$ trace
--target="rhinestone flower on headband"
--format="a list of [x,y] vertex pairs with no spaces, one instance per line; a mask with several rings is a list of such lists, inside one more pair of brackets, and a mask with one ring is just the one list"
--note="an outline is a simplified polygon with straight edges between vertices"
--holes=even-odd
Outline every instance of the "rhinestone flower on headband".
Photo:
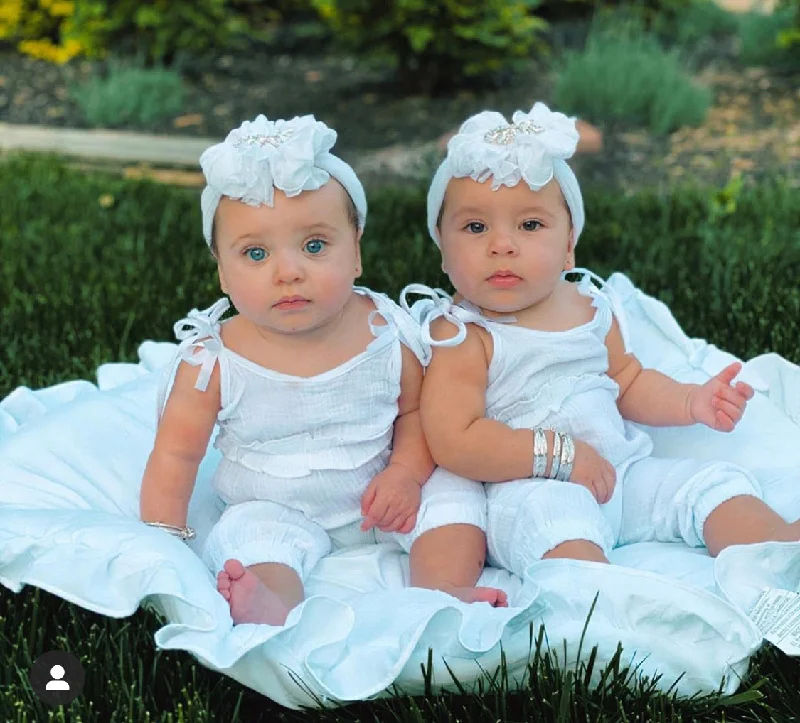
[[448,145],[448,164],[454,177],[471,177],[480,183],[492,178],[492,188],[497,189],[502,185],[513,186],[523,179],[534,189],[541,188],[553,178],[553,159],[565,160],[573,155],[579,138],[574,120],[561,113],[551,111],[541,102],[535,104],[529,113],[516,111],[510,125],[500,113],[487,111],[474,116],[464,123]]
[[523,120],[512,125],[506,125],[495,128],[484,135],[484,139],[489,143],[503,145],[507,145],[515,140],[518,133],[540,133],[544,131],[544,127],[537,125],[529,120]]
[[287,129],[272,135],[249,135],[237,138],[233,143],[234,147],[249,146],[257,146],[271,145],[275,148],[293,136],[293,129]]

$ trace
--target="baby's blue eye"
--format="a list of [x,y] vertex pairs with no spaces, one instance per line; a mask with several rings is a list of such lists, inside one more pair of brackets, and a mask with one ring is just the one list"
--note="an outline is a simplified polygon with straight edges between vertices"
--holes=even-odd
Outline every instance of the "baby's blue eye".
[[325,244],[323,240],[318,239],[314,239],[309,241],[306,245],[307,251],[313,255],[319,254],[324,248]]
[[530,219],[523,222],[522,226],[525,231],[535,231],[543,225],[538,220]]
[[266,258],[266,253],[264,248],[248,248],[245,253],[248,258],[253,261],[258,262],[262,261]]
[[466,228],[470,233],[477,234],[482,233],[485,229],[485,225],[480,222],[471,222],[467,224]]

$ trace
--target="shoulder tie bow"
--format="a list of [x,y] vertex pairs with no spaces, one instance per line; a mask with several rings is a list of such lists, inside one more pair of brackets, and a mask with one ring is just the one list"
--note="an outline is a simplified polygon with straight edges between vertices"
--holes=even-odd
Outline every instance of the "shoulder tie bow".
[[220,319],[230,306],[228,298],[222,298],[210,307],[202,311],[194,309],[183,319],[174,324],[174,332],[176,337],[180,342],[177,353],[182,360],[193,366],[200,366],[201,369],[194,387],[200,391],[206,391],[215,364],[222,348],[222,341],[219,333],[220,327]]

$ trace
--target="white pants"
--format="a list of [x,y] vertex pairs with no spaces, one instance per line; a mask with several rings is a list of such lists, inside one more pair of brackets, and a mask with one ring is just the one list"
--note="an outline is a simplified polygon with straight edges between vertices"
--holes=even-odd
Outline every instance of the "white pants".
[[612,500],[606,505],[598,505],[589,491],[581,485],[550,480],[532,479],[486,484],[488,517],[487,537],[489,562],[519,575],[551,549],[564,542],[581,539],[596,543],[606,555],[614,546],[646,541],[683,542],[692,547],[704,546],[703,527],[710,513],[723,502],[740,495],[749,495],[762,499],[762,490],[753,475],[738,466],[724,462],[707,462],[690,459],[672,459],[648,457],[632,463],[617,482]]
[[325,556],[336,549],[380,542],[395,542],[408,552],[415,540],[426,531],[452,524],[469,524],[486,531],[486,495],[482,484],[456,475],[437,467],[422,489],[421,504],[414,530],[407,534],[381,532],[375,529],[365,532],[360,531],[361,518],[339,527],[327,529],[300,511],[273,501],[259,500],[237,503],[227,507],[207,538],[202,557],[215,575],[229,558],[236,558],[245,566],[268,562],[285,564],[296,571],[304,582],[313,568]]

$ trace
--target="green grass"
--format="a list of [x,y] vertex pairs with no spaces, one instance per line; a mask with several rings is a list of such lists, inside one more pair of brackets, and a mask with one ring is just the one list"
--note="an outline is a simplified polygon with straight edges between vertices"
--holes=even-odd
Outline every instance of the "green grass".
[[[161,623],[152,611],[142,611],[119,621],[86,611],[31,587],[16,596],[0,586],[0,721],[77,721],[111,723],[119,721],[543,721],[607,723],[633,721],[771,721],[783,723],[800,720],[800,664],[769,648],[760,653],[739,695],[725,700],[715,696],[685,701],[655,691],[651,683],[633,680],[632,672],[612,664],[598,690],[589,690],[586,669],[562,671],[535,643],[528,679],[522,690],[510,691],[501,676],[484,685],[484,695],[425,696],[359,704],[335,711],[301,714],[285,710],[224,676],[204,669],[184,652],[155,652],[152,635]],[[39,387],[74,378],[93,378],[97,365],[110,360],[136,360],[136,348],[144,338],[169,339],[174,319],[217,298],[215,272],[200,233],[199,193],[101,176],[84,176],[48,159],[13,158],[0,166],[0,398],[20,384]],[[668,303],[690,336],[701,336],[742,357],[772,350],[800,363],[800,310],[800,196],[787,183],[766,177],[755,185],[715,190],[685,188],[665,197],[646,191],[627,197],[602,191],[586,193],[588,224],[578,248],[578,261],[604,275],[616,270],[626,272],[638,286]],[[446,286],[434,247],[424,232],[424,189],[384,189],[371,195],[370,216],[363,244],[364,284],[394,295],[410,280]],[[53,712],[38,701],[28,686],[27,673],[37,655],[54,648],[75,651],[88,673],[85,693],[65,711]]]

